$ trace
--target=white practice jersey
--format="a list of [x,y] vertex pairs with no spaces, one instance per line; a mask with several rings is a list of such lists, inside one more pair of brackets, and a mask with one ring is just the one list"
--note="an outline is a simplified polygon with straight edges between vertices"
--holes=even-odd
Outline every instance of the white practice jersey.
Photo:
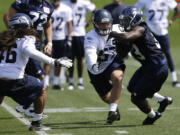
[[16,44],[14,46],[10,47],[6,50],[4,52],[0,52],[1,53],[0,70],[0,78],[17,79],[21,79],[24,77],[24,73],[26,65],[28,61],[29,57],[33,58],[37,60],[43,61],[49,64],[54,65],[54,59],[51,58],[38,51],[35,47],[35,37],[33,36],[24,36],[26,37],[16,40]]
[[[108,37],[109,36],[100,36],[94,29],[92,30],[86,34],[85,38],[84,45],[86,60],[86,65],[88,69],[88,71],[92,73],[93,74],[99,74],[103,72],[113,61],[117,54],[115,48],[115,44],[113,43],[114,39],[112,38],[107,41]],[[104,58],[107,59],[102,62],[104,63],[101,63],[101,69],[98,73],[93,71],[92,68],[93,65],[96,64],[97,64],[98,54],[98,53],[103,50],[104,51],[104,55],[105,53],[108,57]],[[118,24],[114,25],[113,24],[112,30],[118,32],[118,33],[122,33],[120,28]]]
[[72,11],[70,7],[66,5],[61,2],[60,1],[60,6],[56,9],[54,11],[52,15],[52,19],[53,35],[53,40],[64,40],[66,38],[65,27],[67,23],[68,22],[72,21]]
[[75,3],[73,3],[69,0],[64,1],[65,5],[66,3],[70,8],[71,6],[71,8],[73,12],[73,25],[72,36],[85,36],[86,32],[85,30],[86,20],[86,16],[87,12],[91,12],[95,10],[96,7],[95,4],[92,3],[88,0],[77,0],[77,2]]
[[134,5],[137,7],[141,9],[144,9],[144,11],[146,18],[147,25],[148,25],[152,32],[158,35],[166,35],[168,32],[168,20],[169,10],[173,10],[177,5],[176,1],[174,0],[140,0]]

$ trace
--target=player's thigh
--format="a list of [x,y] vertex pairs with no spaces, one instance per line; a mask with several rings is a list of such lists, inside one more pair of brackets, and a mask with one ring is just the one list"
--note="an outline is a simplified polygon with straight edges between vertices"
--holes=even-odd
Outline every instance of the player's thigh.
[[90,81],[93,86],[100,97],[104,97],[110,90],[111,92],[112,86],[112,84],[111,84],[109,79],[106,77],[105,73],[102,73],[98,75],[94,75],[89,72],[88,72],[90,79]]
[[73,55],[74,57],[78,57],[79,58],[84,57],[84,36],[81,36],[77,37],[73,37],[72,45],[72,49]]
[[18,103],[25,106],[28,106],[36,100],[40,95],[42,91],[43,87],[43,83],[38,79],[34,77],[30,76],[25,76],[23,79],[17,80],[16,84],[12,87],[15,87],[13,88],[9,91],[8,96],[9,96]]
[[65,56],[65,40],[54,40],[53,43],[52,57],[55,58],[60,58]]

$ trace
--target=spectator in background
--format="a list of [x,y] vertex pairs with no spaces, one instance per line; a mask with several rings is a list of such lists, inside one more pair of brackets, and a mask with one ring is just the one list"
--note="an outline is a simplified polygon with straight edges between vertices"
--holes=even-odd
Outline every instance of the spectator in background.
[[[8,21],[12,15],[13,16],[16,13],[24,13],[28,15],[32,20],[33,24],[33,28],[37,30],[38,34],[38,37],[41,39],[43,31],[45,32],[46,37],[47,41],[47,45],[44,48],[44,53],[47,54],[51,54],[52,44],[52,28],[51,15],[53,12],[53,7],[45,0],[15,0],[17,1],[13,2],[11,6],[5,14],[4,17],[4,22],[8,28]],[[29,60],[25,70],[26,74],[39,78],[41,80],[45,79],[44,78],[45,73],[43,68],[42,67],[40,62],[36,60],[30,59]],[[36,49],[40,50],[41,46],[41,40],[38,42],[36,42]],[[20,112],[24,112],[23,108],[22,106],[18,106],[17,109]],[[27,115],[31,115],[28,110],[32,108],[30,107],[27,111]],[[45,91],[47,88],[47,84],[45,84],[46,86]]]
[[[88,0],[68,0],[63,2],[68,5],[72,10],[73,14],[73,20],[72,39],[72,49],[69,55],[69,56],[73,61],[73,63],[76,57],[77,61],[77,65],[78,81],[78,88],[79,90],[83,90],[84,89],[83,82],[83,66],[84,48],[84,37],[86,33],[85,27],[86,25],[86,15],[88,12],[92,12],[95,11],[96,6]],[[68,88],[69,90],[73,90],[74,88],[74,81],[73,77],[74,69],[74,65],[73,67],[69,69],[68,78],[68,84],[69,82]],[[70,43],[70,40],[69,41]]]
[[[54,11],[52,15],[52,22],[53,34],[53,38],[52,36],[53,42],[52,57],[55,58],[60,58],[66,55],[65,53],[66,49],[66,46],[67,45],[71,46],[72,34],[72,11],[70,7],[66,5],[59,1],[62,1],[60,0],[51,0],[51,2],[54,8]],[[59,77],[61,71],[61,67],[55,67],[54,72],[53,85],[53,89],[62,90],[64,89],[62,87],[61,89]],[[68,31],[68,37],[67,44],[66,43],[66,40],[65,27],[67,23]],[[49,85],[49,74],[45,76],[48,78],[47,82]]]
[[119,17],[123,10],[124,9],[128,6],[127,5],[123,3],[122,4],[122,0],[113,0],[113,3],[110,4],[105,6],[104,9],[108,10],[111,14],[113,19],[113,24],[119,24]]
[[[169,68],[171,73],[172,79],[172,83],[173,87],[180,87],[180,83],[178,82],[177,75],[175,69],[174,63],[171,55],[170,48],[170,43],[168,33],[168,27],[175,19],[177,15],[177,4],[175,0],[165,0],[167,1],[161,0],[140,0],[134,5],[137,7],[141,9],[144,9],[146,20],[148,26],[154,35],[155,37],[159,42],[161,46],[161,48],[166,57],[168,65]],[[169,12],[170,10],[174,10],[174,13],[170,21],[168,23],[168,18]]]

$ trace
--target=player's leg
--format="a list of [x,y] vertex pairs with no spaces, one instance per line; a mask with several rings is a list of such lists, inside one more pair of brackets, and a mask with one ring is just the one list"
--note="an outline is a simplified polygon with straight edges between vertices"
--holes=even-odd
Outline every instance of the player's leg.
[[175,87],[180,87],[180,83],[178,81],[177,77],[177,73],[176,73],[174,64],[170,49],[170,43],[169,39],[168,34],[164,36],[155,36],[156,38],[159,42],[161,46],[162,50],[164,53],[166,57],[167,61],[171,74],[172,81],[172,85]]
[[[54,40],[53,43],[53,52],[52,54],[53,58],[59,59],[60,58],[65,56],[65,40]],[[58,90],[63,90],[63,88],[61,88],[60,83],[60,77],[61,67],[55,67],[54,70],[53,85],[53,89]]]
[[151,98],[153,99],[159,103],[158,113],[159,112],[161,113],[164,112],[165,110],[168,105],[172,104],[173,100],[171,97],[166,97],[158,93],[154,93],[153,97]]
[[4,96],[1,96],[0,94],[0,103],[1,105],[4,99]]
[[74,90],[74,81],[73,77],[74,73],[74,63],[76,51],[77,47],[76,49],[76,42],[75,37],[72,37],[72,47],[70,48],[70,52],[67,53],[69,53],[68,56],[72,61],[73,62],[73,66],[68,69],[68,90]]
[[83,64],[84,50],[84,36],[79,36],[81,37],[75,37],[76,43],[76,50],[75,55],[77,59],[77,66],[78,80],[78,88],[79,90],[83,90],[84,89],[83,82]]

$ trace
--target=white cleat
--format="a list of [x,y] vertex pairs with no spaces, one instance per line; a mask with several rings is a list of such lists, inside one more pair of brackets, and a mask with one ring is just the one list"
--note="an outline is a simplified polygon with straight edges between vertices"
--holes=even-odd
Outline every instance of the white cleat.
[[20,113],[24,113],[25,111],[25,110],[22,105],[18,105],[17,107],[16,105],[16,111]]

